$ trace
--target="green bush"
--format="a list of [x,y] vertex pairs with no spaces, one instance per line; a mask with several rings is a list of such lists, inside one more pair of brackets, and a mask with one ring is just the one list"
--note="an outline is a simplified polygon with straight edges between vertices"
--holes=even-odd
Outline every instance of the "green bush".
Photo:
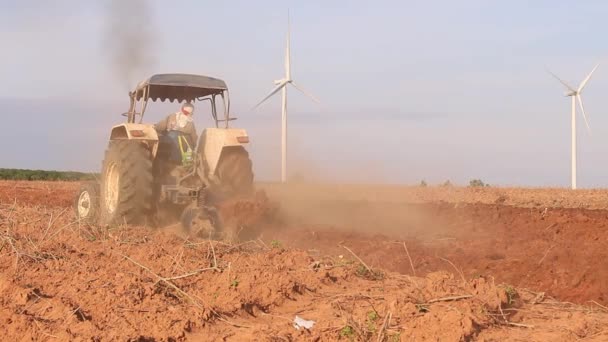
[[18,169],[12,169],[0,168],[0,180],[16,180],[39,181],[76,181],[93,180],[98,178],[98,174],[69,171],[54,171],[40,170]]
[[484,183],[482,180],[478,179],[474,179],[470,181],[469,184],[470,187],[489,187],[489,184]]

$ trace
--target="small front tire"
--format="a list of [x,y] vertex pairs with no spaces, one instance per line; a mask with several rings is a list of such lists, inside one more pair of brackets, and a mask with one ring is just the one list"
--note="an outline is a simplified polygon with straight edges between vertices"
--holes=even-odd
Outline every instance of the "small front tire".
[[185,209],[182,214],[180,219],[182,228],[185,234],[197,236],[205,238],[215,239],[222,230],[221,221],[217,212],[214,208],[202,208],[191,206]]
[[99,183],[93,181],[82,184],[80,189],[75,199],[75,213],[78,220],[90,224],[97,224],[99,219],[100,204],[99,199]]

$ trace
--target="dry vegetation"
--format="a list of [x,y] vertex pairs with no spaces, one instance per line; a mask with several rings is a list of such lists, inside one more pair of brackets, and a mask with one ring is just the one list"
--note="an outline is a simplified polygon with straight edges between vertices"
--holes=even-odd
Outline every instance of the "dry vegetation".
[[[70,205],[76,185],[71,183],[0,183],[0,321],[9,340],[283,340],[408,341],[438,340],[603,341],[608,339],[607,274],[602,272],[602,258],[608,238],[597,225],[605,220],[606,212],[568,209],[517,208],[500,205],[409,204],[361,203],[349,197],[345,203],[321,202],[326,211],[308,212],[319,221],[333,220],[332,224],[305,221],[301,211],[315,209],[313,201],[294,210],[292,199],[268,191],[284,205],[280,220],[266,221],[267,208],[231,203],[221,210],[236,226],[261,232],[259,238],[232,243],[187,238],[172,228],[154,230],[144,227],[118,227],[106,228],[84,225],[75,220]],[[293,324],[295,316],[316,321],[312,329],[296,329]],[[362,225],[353,232],[343,212]],[[374,229],[362,230],[375,220],[362,221],[365,216],[376,218]]]

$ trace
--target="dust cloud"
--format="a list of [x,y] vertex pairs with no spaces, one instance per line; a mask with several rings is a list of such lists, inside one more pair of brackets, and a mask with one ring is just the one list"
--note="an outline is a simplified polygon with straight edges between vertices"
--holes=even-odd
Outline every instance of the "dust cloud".
[[289,225],[294,227],[311,225],[326,226],[339,230],[404,237],[443,234],[444,224],[435,222],[433,215],[427,212],[422,206],[412,205],[411,201],[407,201],[401,189],[410,194],[417,191],[419,187],[396,187],[391,184],[381,184],[391,182],[388,169],[382,162],[375,160],[341,160],[339,155],[332,161],[320,159],[308,153],[306,147],[292,143],[290,146],[288,163],[289,180],[288,184],[268,182],[259,182],[259,188],[265,191],[271,199],[278,202],[285,219]]
[[155,56],[153,45],[155,40],[156,28],[150,2],[145,0],[108,0],[105,4],[105,15],[104,20],[105,28],[102,46],[104,52],[117,79],[126,89],[130,89],[143,73],[157,62]]
[[[306,147],[300,146],[296,143],[290,141],[288,161],[288,178],[290,183],[325,184],[386,184],[384,183],[396,184],[402,182],[394,182],[391,178],[390,168],[386,166],[384,162],[372,159],[344,160],[339,156],[335,156],[329,160],[318,155]],[[272,164],[276,165],[277,179],[280,169],[280,159],[277,158]]]
[[445,222],[438,221],[431,209],[412,198],[418,189],[411,187],[403,187],[403,192],[390,186],[376,185],[364,185],[297,183],[290,183],[285,185],[273,183],[258,184],[271,198],[280,204],[281,211],[289,225],[296,227],[312,225],[329,227],[339,230],[373,234],[384,234],[398,238],[429,237],[444,236],[447,232],[447,226]]

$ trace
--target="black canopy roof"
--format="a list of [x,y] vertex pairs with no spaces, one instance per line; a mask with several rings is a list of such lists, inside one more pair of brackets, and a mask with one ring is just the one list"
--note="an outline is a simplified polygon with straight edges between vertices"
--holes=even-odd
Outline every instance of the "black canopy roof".
[[164,102],[165,100],[182,102],[184,101],[193,102],[196,98],[221,93],[227,89],[226,83],[222,80],[207,76],[187,74],[158,74],[152,76],[146,80],[139,83],[133,92],[136,100],[140,100],[144,95],[147,89],[149,89],[148,98],[153,101],[159,100]]

